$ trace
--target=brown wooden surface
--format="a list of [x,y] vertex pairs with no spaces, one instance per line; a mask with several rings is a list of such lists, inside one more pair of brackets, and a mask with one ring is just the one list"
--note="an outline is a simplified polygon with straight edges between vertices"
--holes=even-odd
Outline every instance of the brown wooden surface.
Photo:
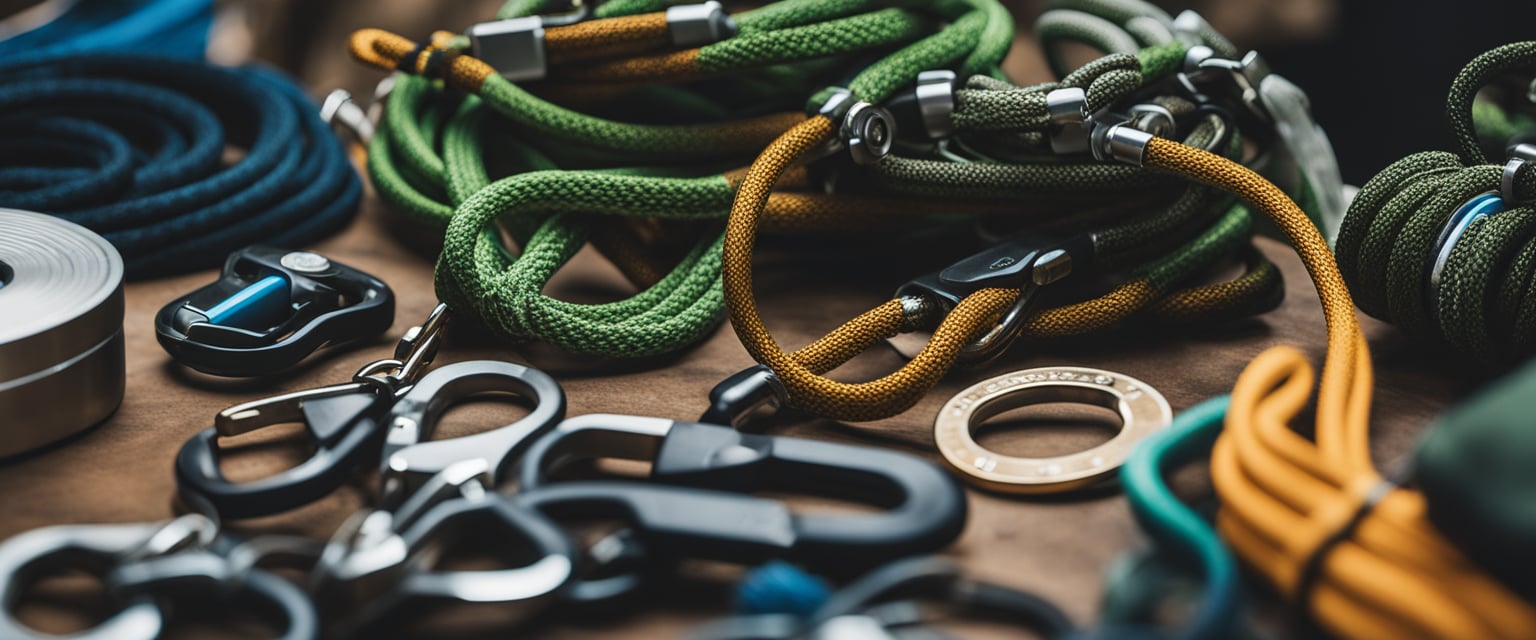
[[[0,487],[4,487],[0,539],[36,527],[62,523],[151,521],[173,516],[172,459],[179,446],[224,407],[271,394],[343,381],[363,363],[385,356],[404,328],[424,317],[433,304],[430,261],[408,251],[387,232],[386,218],[371,199],[359,221],[314,249],[385,279],[398,295],[397,319],[386,341],[320,359],[300,373],[265,386],[239,385],[194,374],[172,364],[153,338],[152,315],[165,302],[214,278],[212,271],[127,286],[128,393],[120,410],[104,425],[49,451],[0,464]],[[1225,391],[1250,357],[1271,344],[1294,344],[1319,357],[1322,351],[1322,317],[1309,282],[1295,259],[1281,245],[1265,240],[1262,248],[1284,268],[1289,295],[1282,309],[1233,327],[1188,333],[1124,332],[1110,338],[1019,346],[1002,362],[981,370],[956,372],[918,406],[899,417],[857,426],[818,422],[780,426],[774,432],[895,448],[934,459],[930,431],[939,406],[952,394],[976,380],[1013,369],[1059,364],[1107,368],[1140,378],[1162,391],[1176,410]],[[978,576],[1040,592],[1085,622],[1095,614],[1103,573],[1117,554],[1142,543],[1122,498],[1113,492],[1061,499],[1022,499],[972,492],[969,528],[950,552]],[[460,338],[441,355],[441,362],[502,357],[548,370],[565,385],[572,415],[605,411],[691,420],[704,408],[706,394],[716,381],[752,363],[727,326],[702,345],[673,358],[641,363],[582,361],[535,347],[503,347]],[[759,259],[761,300],[768,324],[786,345],[799,345],[879,301],[906,275],[869,266],[890,262],[830,257],[838,252],[816,252],[817,257],[771,252]],[[1375,419],[1378,450],[1385,460],[1405,452],[1421,426],[1462,391],[1454,378],[1415,358],[1389,328],[1366,321],[1380,367]],[[676,596],[648,599],[639,610],[596,626],[559,623],[538,629],[539,637],[574,638],[664,637],[726,609],[730,572],[711,571],[708,579],[674,584]],[[294,532],[323,537],[363,503],[361,493],[345,490],[317,504],[283,516],[240,523],[241,530]],[[1083,449],[1103,436],[1036,426],[985,439],[986,444],[1023,455]],[[556,285],[567,295],[588,296],[622,291],[618,276],[597,256],[585,252]],[[256,448],[233,457],[236,474],[261,473],[292,463],[294,450]],[[440,438],[494,425],[496,407],[476,405],[452,415]],[[894,352],[883,348],[854,361],[840,377],[862,380],[900,364]],[[59,622],[45,614],[42,625]],[[919,247],[895,247],[893,254]]]
[[[0,463],[0,538],[50,524],[157,520],[173,516],[172,458],[183,441],[208,425],[223,407],[272,394],[343,381],[362,364],[387,355],[404,328],[420,321],[434,303],[431,259],[407,250],[371,195],[360,218],[345,231],[313,248],[385,279],[397,293],[397,318],[388,336],[377,343],[321,358],[296,374],[265,385],[235,384],[191,373],[172,364],[154,340],[151,316],[163,303],[214,278],[213,270],[127,286],[127,394],[120,411],[102,426],[48,451]],[[1283,307],[1263,317],[1216,330],[1127,330],[1105,338],[1017,346],[1005,360],[981,370],[958,370],[919,405],[897,418],[860,426],[815,422],[778,426],[776,432],[894,448],[935,459],[930,432],[934,415],[948,396],[979,379],[1014,369],[1061,364],[1107,368],[1142,379],[1160,390],[1177,410],[1227,390],[1246,362],[1268,345],[1293,343],[1319,359],[1323,348],[1322,316],[1306,274],[1284,246],[1264,240],[1261,247],[1284,269],[1289,293]],[[1080,622],[1090,621],[1097,611],[1102,574],[1119,553],[1142,544],[1123,499],[1111,490],[1064,498],[1024,499],[970,492],[971,518],[963,538],[948,552],[979,577],[1035,591],[1058,603]],[[692,420],[704,409],[707,391],[720,379],[752,363],[728,327],[721,327],[705,344],[674,357],[636,363],[574,359],[536,346],[499,346],[458,335],[439,362],[501,357],[546,369],[565,385],[572,415],[604,411]],[[799,346],[883,299],[917,269],[912,265],[944,262],[917,242],[879,247],[828,245],[812,252],[770,247],[759,255],[758,292],[768,325],[786,347]],[[1389,328],[1365,319],[1378,367],[1375,431],[1379,460],[1389,461],[1406,452],[1422,426],[1472,383],[1424,358]],[[566,617],[529,629],[528,637],[571,638],[669,637],[727,610],[732,570],[706,566],[698,578],[658,588],[630,612]],[[345,60],[340,38],[354,26],[413,26],[406,32],[420,36],[439,14],[403,2],[380,2],[376,11],[339,12],[313,31],[318,46],[304,58],[303,76],[315,96],[340,83],[364,93],[378,76]],[[1037,455],[1082,449],[1106,438],[1105,428],[1076,430],[1034,423],[986,436],[983,442],[1008,452]],[[311,507],[275,518],[239,523],[240,529],[326,535],[363,504],[363,494],[345,490]],[[616,273],[598,257],[585,251],[554,284],[553,293],[580,299],[610,298],[626,291]],[[292,463],[292,448],[257,446],[237,456],[231,466],[248,475]],[[879,348],[837,373],[844,380],[866,379],[900,365],[894,351]],[[477,405],[452,414],[440,438],[495,425],[495,405]],[[32,606],[24,614],[44,627],[77,624],[63,607]],[[1009,64],[1019,78],[1039,77],[1039,60],[1023,46]],[[1198,477],[1185,484],[1197,492],[1204,486]]]

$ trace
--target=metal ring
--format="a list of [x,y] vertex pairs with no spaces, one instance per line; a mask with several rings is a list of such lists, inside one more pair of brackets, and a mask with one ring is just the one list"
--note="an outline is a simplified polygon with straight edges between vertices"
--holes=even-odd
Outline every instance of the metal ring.
[[[1093,484],[1121,466],[1139,441],[1170,424],[1173,412],[1162,395],[1142,381],[1114,372],[1090,368],[1061,366],[1030,369],[1001,375],[975,384],[951,398],[941,410],[935,422],[934,439],[945,461],[969,482],[982,488],[1008,493],[1048,493],[1065,491]],[[1032,458],[1008,456],[987,450],[978,444],[971,432],[972,425],[1010,409],[1047,402],[1069,402],[1102,406],[1118,411],[1124,424],[1113,439],[1092,449],[1063,456]]]
[[1437,239],[1431,258],[1428,277],[1426,281],[1426,295],[1431,304],[1438,299],[1438,292],[1452,252],[1474,220],[1499,213],[1505,210],[1505,201],[1497,192],[1489,191],[1474,196],[1458,207],[1447,219]]

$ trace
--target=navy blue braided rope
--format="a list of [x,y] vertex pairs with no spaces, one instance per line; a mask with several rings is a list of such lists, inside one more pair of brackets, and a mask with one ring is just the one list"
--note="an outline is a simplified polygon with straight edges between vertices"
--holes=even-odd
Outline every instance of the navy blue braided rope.
[[0,60],[13,56],[32,54],[117,50],[147,51],[189,59],[204,58],[214,13],[212,0],[74,0],[63,13],[50,22],[0,41]]
[[121,251],[130,278],[151,277],[219,265],[228,253],[256,242],[291,247],[306,245],[343,227],[357,210],[362,185],[341,144],[319,118],[316,105],[284,75],[258,67],[227,68],[167,58],[117,54],[28,57],[0,63],[0,206],[50,213],[100,232]]

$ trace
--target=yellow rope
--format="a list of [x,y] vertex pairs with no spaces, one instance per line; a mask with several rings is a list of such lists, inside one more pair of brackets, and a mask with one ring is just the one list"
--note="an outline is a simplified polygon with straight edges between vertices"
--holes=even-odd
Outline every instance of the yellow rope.
[[1155,138],[1146,150],[1147,165],[1232,191],[1270,216],[1285,233],[1311,275],[1326,313],[1328,344],[1316,412],[1315,443],[1289,427],[1311,396],[1314,373],[1304,354],[1290,347],[1275,347],[1261,354],[1241,374],[1233,392],[1224,434],[1218,439],[1211,463],[1212,477],[1223,504],[1217,527],[1242,558],[1278,588],[1302,602],[1325,629],[1350,638],[1536,638],[1536,614],[1524,601],[1474,566],[1430,525],[1422,495],[1410,489],[1394,488],[1369,510],[1347,539],[1326,550],[1309,592],[1300,593],[1303,568],[1327,541],[1344,528],[1383,480],[1370,461],[1369,414],[1373,377],[1368,348],[1358,324],[1351,298],[1326,243],[1302,211],[1276,187],[1237,163],[1170,141]]

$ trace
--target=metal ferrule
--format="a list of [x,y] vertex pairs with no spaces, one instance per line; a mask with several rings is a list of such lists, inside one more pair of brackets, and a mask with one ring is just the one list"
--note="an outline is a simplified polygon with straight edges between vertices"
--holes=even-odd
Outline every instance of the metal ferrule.
[[1088,124],[1090,117],[1087,106],[1086,93],[1082,88],[1064,88],[1051,91],[1046,96],[1047,109],[1051,126],[1049,138],[1052,149],[1057,154],[1074,154],[1088,151],[1090,128]]
[[957,77],[952,70],[930,70],[919,73],[915,94],[926,133],[930,139],[941,139],[950,136],[955,130],[953,119],[955,108],[955,84]]
[[1137,166],[1144,166],[1146,148],[1154,136],[1150,133],[1138,129],[1128,124],[1119,124],[1094,130],[1092,150],[1095,158],[1101,161],[1116,161]]
[[681,5],[669,7],[666,11],[666,19],[672,44],[679,47],[692,48],[720,41],[733,36],[737,33],[737,25],[717,0],[711,0],[700,4]]
[[1510,157],[1505,165],[1501,176],[1500,189],[1500,195],[1505,202],[1516,202],[1515,193],[1516,181],[1521,169],[1532,163],[1536,163],[1536,144],[1522,143],[1514,146],[1509,152]]
[[473,25],[466,34],[470,40],[472,55],[492,66],[507,80],[516,82],[543,79],[547,71],[544,25],[542,18],[535,16],[494,21]]

